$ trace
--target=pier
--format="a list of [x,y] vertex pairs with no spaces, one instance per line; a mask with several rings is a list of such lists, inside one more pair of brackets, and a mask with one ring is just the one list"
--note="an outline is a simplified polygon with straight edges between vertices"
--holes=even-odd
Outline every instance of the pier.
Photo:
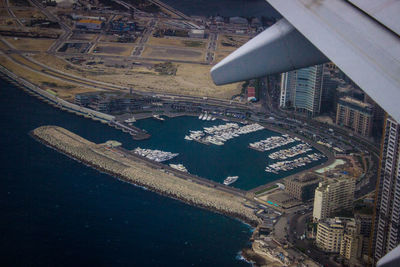
[[59,151],[92,167],[110,174],[120,179],[137,185],[142,186],[159,193],[182,201],[189,204],[205,208],[235,217],[244,221],[252,225],[256,225],[260,223],[260,219],[255,215],[255,210],[248,206],[257,206],[253,199],[247,197],[245,191],[227,186],[193,175],[179,171],[169,166],[158,163],[141,156],[135,154],[131,151],[126,150],[121,147],[110,148],[103,144],[95,144],[63,128],[55,126],[42,126],[32,131],[31,134],[37,140]]

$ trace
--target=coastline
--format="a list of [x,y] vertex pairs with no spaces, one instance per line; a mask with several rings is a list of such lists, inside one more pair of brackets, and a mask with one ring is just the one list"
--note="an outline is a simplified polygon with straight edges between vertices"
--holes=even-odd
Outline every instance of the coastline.
[[[91,146],[100,146],[93,143],[79,144],[80,148],[70,144],[86,140],[62,128],[55,126],[42,126],[30,132],[30,135],[39,142],[69,157],[97,170],[108,174],[118,179],[144,188],[157,193],[161,195],[175,199],[190,205],[206,209],[218,213],[235,218],[252,227],[256,227],[260,222],[251,209],[243,205],[247,200],[242,197],[236,196],[217,189],[204,186],[199,184],[194,181],[188,181],[172,175],[174,180],[170,182],[171,173],[167,174],[161,171],[152,169],[160,177],[156,178],[159,183],[151,183],[144,174],[151,168],[141,163],[130,161],[126,161],[122,163],[118,162],[110,153],[102,152]],[[127,164],[136,164],[141,169],[141,173],[134,173],[125,170],[132,167]],[[59,136],[55,138],[58,130],[61,130],[63,141]],[[195,194],[197,190],[205,191],[208,194]],[[178,186],[188,182],[190,188],[183,186]],[[171,191],[171,185],[178,188]],[[89,152],[90,157],[82,155]]]

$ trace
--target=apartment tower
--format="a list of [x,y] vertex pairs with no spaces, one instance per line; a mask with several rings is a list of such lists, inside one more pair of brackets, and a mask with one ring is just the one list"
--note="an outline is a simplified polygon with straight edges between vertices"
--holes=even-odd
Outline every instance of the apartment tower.
[[315,191],[314,201],[313,216],[314,221],[323,220],[332,216],[336,212],[342,210],[351,210],[353,205],[355,188],[355,180],[351,177],[342,177],[340,178],[330,179],[319,183],[319,185]]
[[311,117],[319,114],[320,110],[321,102],[322,80],[322,73],[323,65],[317,65],[315,66],[309,67],[285,73],[282,74],[281,79],[281,91],[280,106],[287,108],[294,108],[296,111],[304,113]]
[[381,158],[382,157],[376,203],[374,235],[375,237],[375,250],[374,254],[375,260],[378,260],[397,246],[400,242],[400,159],[400,124],[393,119],[389,117],[386,121],[383,146]]

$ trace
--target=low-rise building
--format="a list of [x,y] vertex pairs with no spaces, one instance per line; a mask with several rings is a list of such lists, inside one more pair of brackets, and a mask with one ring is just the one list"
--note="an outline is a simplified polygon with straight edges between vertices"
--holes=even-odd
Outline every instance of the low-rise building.
[[205,36],[205,31],[200,29],[193,29],[189,31],[188,34],[190,38],[204,38]]
[[360,233],[360,228],[355,219],[351,218],[336,217],[334,218],[329,218],[322,220],[318,221],[316,240],[316,245],[322,250],[326,252],[333,253],[338,253],[346,259],[349,263],[353,263],[360,259],[361,253],[362,243],[363,237]]
[[311,199],[314,198],[315,190],[318,186],[320,179],[319,177],[313,174],[304,174],[306,175],[299,176],[289,179],[288,178],[285,182],[285,189],[289,194],[297,199],[302,201],[306,201]]
[[319,186],[315,189],[314,204],[313,215],[314,221],[322,220],[330,217],[336,212],[340,210],[351,210],[353,205],[354,196],[355,188],[355,179],[348,176],[344,176],[344,177],[329,179],[319,183]]
[[359,226],[353,218],[352,220],[348,221],[344,229],[343,236],[340,246],[340,255],[350,262],[353,262],[358,260],[361,256],[363,236],[361,235],[360,234],[360,230]]
[[240,17],[230,17],[229,20],[230,23],[237,24],[247,25],[248,24],[248,20],[246,18]]
[[372,225],[372,214],[363,214],[357,213],[356,212],[355,217],[356,222],[360,229],[360,234],[363,238],[361,252],[362,256],[363,255],[369,256],[369,244],[371,235]]
[[316,245],[322,250],[328,252],[335,253],[339,253],[345,225],[341,219],[337,218],[331,218],[325,219],[320,221],[317,226]]
[[82,19],[76,22],[76,26],[77,28],[81,28],[89,30],[99,30],[103,27],[104,23],[103,21],[91,19]]
[[144,106],[152,103],[157,101],[156,99],[147,97],[143,97],[135,94],[113,93],[95,92],[88,92],[90,93],[75,94],[75,104],[85,107],[87,107],[100,112],[109,113],[118,113],[144,109],[143,108]]

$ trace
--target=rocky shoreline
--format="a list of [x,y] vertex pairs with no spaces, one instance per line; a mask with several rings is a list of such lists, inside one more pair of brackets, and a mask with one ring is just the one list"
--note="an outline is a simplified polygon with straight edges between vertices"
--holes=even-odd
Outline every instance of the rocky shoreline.
[[181,201],[194,206],[203,208],[229,216],[236,218],[254,227],[259,224],[259,220],[254,213],[253,209],[247,207],[243,205],[247,200],[245,198],[223,191],[177,177],[175,175],[151,168],[142,163],[136,162],[110,150],[105,149],[105,147],[91,142],[65,129],[55,126],[43,126],[34,130],[30,133],[36,140],[66,155],[98,170],[109,174],[117,178],[136,185],[144,187],[152,191]]

